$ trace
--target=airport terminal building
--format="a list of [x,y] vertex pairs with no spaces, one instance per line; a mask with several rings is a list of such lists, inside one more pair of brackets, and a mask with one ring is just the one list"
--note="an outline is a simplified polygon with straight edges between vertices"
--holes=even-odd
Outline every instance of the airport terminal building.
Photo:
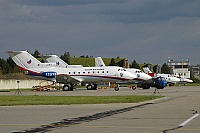
[[179,61],[174,61],[168,58],[168,65],[171,69],[173,74],[175,75],[173,76],[188,78],[190,78],[190,74],[189,67],[190,66],[189,57],[188,59],[184,61],[185,60]]

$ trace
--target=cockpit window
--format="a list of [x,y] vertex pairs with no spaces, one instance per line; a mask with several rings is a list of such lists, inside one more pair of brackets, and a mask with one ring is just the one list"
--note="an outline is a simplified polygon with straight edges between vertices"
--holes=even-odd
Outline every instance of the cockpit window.
[[118,69],[118,71],[127,71],[124,69]]
[[135,73],[142,73],[142,71],[135,71]]

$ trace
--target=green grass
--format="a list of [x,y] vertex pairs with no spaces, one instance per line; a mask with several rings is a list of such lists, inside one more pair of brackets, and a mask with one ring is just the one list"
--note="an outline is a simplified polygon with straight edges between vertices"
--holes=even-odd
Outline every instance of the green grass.
[[[186,83],[186,86],[200,86],[200,83]],[[184,86],[184,84],[179,84],[182,86]]]
[[117,103],[134,103],[141,102],[149,100],[152,100],[157,98],[161,98],[161,96],[0,96],[0,106],[7,106],[26,105],[62,105],[81,104],[100,104]]

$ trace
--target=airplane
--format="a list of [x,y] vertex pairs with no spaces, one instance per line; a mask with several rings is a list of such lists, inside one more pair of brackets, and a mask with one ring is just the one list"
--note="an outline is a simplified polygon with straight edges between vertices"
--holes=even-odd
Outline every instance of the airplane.
[[[147,74],[143,72],[139,69],[133,68],[124,68],[125,70],[134,74],[137,76],[137,79],[134,79],[139,81],[144,80],[148,80],[152,78],[152,77]],[[103,61],[101,57],[96,57],[95,60],[95,66],[98,67],[105,67],[105,63]]]
[[[55,63],[42,63],[26,51],[9,51],[7,52],[9,55],[19,68],[21,70],[26,74],[30,76],[33,76],[41,79],[64,84],[63,88],[63,91],[73,91],[74,86],[78,84],[79,83],[88,83],[87,89],[91,89],[96,90],[97,88],[97,83],[115,82],[124,81],[128,81],[136,78],[137,77],[133,74],[124,70],[122,67],[109,66],[105,67],[68,67],[70,68],[57,67]],[[117,85],[116,88],[119,88],[119,85]]]
[[165,78],[168,83],[170,84],[174,84],[178,82],[180,82],[180,78],[175,77],[170,75],[171,74],[165,74],[155,73],[151,72],[149,68],[147,67],[143,67],[144,72],[148,74],[153,77],[160,77],[160,76]]
[[[137,84],[137,88],[138,87],[145,89],[149,89],[150,87],[154,87],[158,89],[162,89],[166,86],[167,82],[166,81],[162,76],[158,76],[157,78],[153,78],[149,75],[143,72],[139,69],[133,68],[124,68],[125,70],[134,74],[138,76],[137,77],[133,82]],[[95,66],[99,66],[100,67],[105,66],[105,65],[101,57],[96,57],[95,60]],[[132,86],[132,89],[135,90],[136,88],[136,86]]]

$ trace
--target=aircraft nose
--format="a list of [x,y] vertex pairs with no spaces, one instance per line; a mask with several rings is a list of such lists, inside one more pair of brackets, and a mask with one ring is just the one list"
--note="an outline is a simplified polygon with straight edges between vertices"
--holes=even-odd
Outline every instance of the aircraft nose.
[[148,80],[153,78],[149,75],[144,73],[140,75],[142,76],[140,78],[143,80]]
[[193,83],[193,80],[188,79],[188,82]]
[[135,79],[136,78],[138,77],[136,75],[129,72],[128,73],[130,81],[131,80]]
[[152,77],[150,75],[146,74],[145,76],[147,80],[152,79]]

